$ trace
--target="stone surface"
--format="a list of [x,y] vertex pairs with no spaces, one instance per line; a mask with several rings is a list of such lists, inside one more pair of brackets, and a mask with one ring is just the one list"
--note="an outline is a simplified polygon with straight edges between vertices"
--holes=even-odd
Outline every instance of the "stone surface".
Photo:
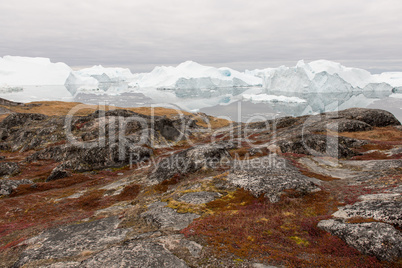
[[338,119],[336,120],[332,120],[327,123],[327,129],[338,132],[349,132],[368,131],[374,129],[371,125],[362,121],[349,119]]
[[109,245],[122,241],[128,231],[127,229],[117,229],[120,220],[116,217],[105,218],[105,219],[60,227],[48,230],[38,236],[23,242],[29,246],[21,255],[20,258],[14,266],[19,267],[35,260],[56,259],[78,256],[84,251],[96,251],[105,249]]
[[221,159],[225,157],[229,159],[230,155],[224,146],[214,145],[208,144],[194,147],[175,154],[170,157],[164,159],[160,162],[156,168],[150,175],[150,182],[161,182],[165,180],[169,179],[176,174],[186,174],[194,172],[203,168],[211,168],[215,167],[220,164]]
[[[293,202],[303,202],[303,195],[322,189],[331,194],[328,206],[332,207],[340,202],[353,202],[359,194],[370,193],[374,194],[360,196],[357,203],[341,208],[333,215],[336,219],[320,222],[319,227],[338,236],[363,253],[392,261],[400,257],[401,234],[396,225],[401,225],[401,197],[400,177],[402,165],[397,134],[401,126],[393,116],[383,110],[355,109],[315,116],[287,117],[246,125],[238,123],[216,130],[211,130],[197,126],[192,115],[187,115],[183,118],[141,115],[124,109],[97,111],[87,116],[73,116],[71,125],[65,125],[67,116],[44,116],[36,114],[10,114],[0,125],[0,150],[5,150],[7,159],[0,158],[0,165],[12,161],[20,165],[24,175],[32,169],[32,177],[40,173],[40,181],[19,195],[1,198],[6,212],[0,219],[11,232],[0,240],[15,243],[21,238],[36,236],[14,247],[16,254],[12,257],[0,251],[0,257],[7,267],[39,267],[208,267],[235,266],[250,267],[273,267],[268,264],[253,264],[259,258],[226,259],[212,254],[209,248],[203,249],[199,237],[186,237],[179,233],[201,215],[190,213],[179,213],[158,200],[173,200],[199,205],[212,201],[222,194],[229,194],[239,188],[244,188],[256,196],[263,194],[272,202],[277,202],[289,189]],[[387,149],[380,153],[389,160],[352,161],[347,159],[363,151],[362,145],[378,144],[370,140],[364,141],[354,134],[355,139],[342,137],[328,137],[325,133],[367,131],[379,126],[391,126],[386,131],[397,138],[384,142]],[[22,232],[18,232],[31,217],[43,212],[43,208],[52,208],[62,211],[67,206],[77,206],[77,213],[81,212],[80,202],[92,196],[99,205],[85,207],[85,222],[66,225],[54,222],[53,215],[49,215],[49,224],[58,225],[37,235],[36,230],[44,230],[39,221]],[[71,183],[78,182],[65,188],[49,189],[49,196],[46,188],[55,184],[42,183],[43,174],[50,174],[43,167],[52,161],[43,160],[52,160],[58,163],[46,181],[58,179],[71,174]],[[20,184],[34,182],[0,179],[0,195],[8,195]],[[114,170],[130,163],[130,155],[133,163],[149,159],[155,152],[155,165],[134,167],[133,172]],[[170,184],[167,192],[155,192],[154,185],[177,175],[181,181]],[[238,148],[252,156],[249,160],[233,160],[228,152],[236,153]],[[194,147],[181,151],[188,143],[173,143],[183,138],[183,134],[192,134],[191,141],[197,143]],[[123,190],[131,184],[140,185],[141,191],[136,198]],[[322,257],[338,262],[344,257],[329,253]],[[66,137],[66,132],[70,131],[80,146],[72,144]],[[200,205],[196,210],[205,217],[209,211]],[[312,254],[297,254],[298,258],[305,260],[313,258]],[[240,134],[250,138],[255,146],[246,143]],[[75,221],[75,212],[70,219],[66,213],[66,222]],[[216,143],[208,144],[212,135]],[[296,215],[284,215],[285,220]],[[335,177],[343,180],[332,180],[328,177]],[[316,216],[328,218],[328,214]],[[11,231],[9,226],[17,226]],[[103,195],[99,201],[98,194]],[[283,152],[290,153],[279,156]],[[89,171],[83,174],[75,173]]]
[[18,127],[20,127],[29,122],[34,121],[40,121],[44,120],[48,117],[47,116],[42,114],[24,113],[13,113],[8,116],[0,123],[0,127],[3,128],[8,129],[12,129]]
[[318,156],[328,156],[338,158],[349,158],[358,154],[350,148],[356,148],[361,146],[365,144],[366,142],[340,136],[338,137],[324,135],[318,134],[310,134],[302,135],[294,133],[296,135],[287,139],[283,139],[277,142],[278,145],[283,153],[292,153],[309,155]]
[[302,175],[299,171],[284,158],[275,155],[271,155],[268,157],[256,158],[251,160],[235,162],[233,167],[228,176],[228,180],[237,187],[240,187],[250,191],[253,195],[258,196],[262,194],[269,198],[271,202],[276,202],[280,200],[280,195],[286,190],[294,190],[302,194],[320,190],[318,187],[320,181]]
[[115,246],[101,252],[81,263],[80,267],[117,267],[141,267],[158,268],[162,267],[173,268],[183,268],[188,267],[185,263],[170,252],[161,245],[156,243],[140,241],[133,241],[129,241],[120,246]]
[[10,195],[14,189],[16,189],[19,185],[28,184],[32,184],[34,183],[30,180],[25,179],[21,180],[16,180],[0,179],[0,197],[3,196]]
[[344,118],[358,120],[366,123],[372,126],[377,127],[383,127],[393,125],[401,125],[401,124],[392,113],[384,110],[374,109],[356,108],[352,108],[337,112],[337,115]]
[[188,213],[177,213],[173,208],[165,207],[168,204],[164,202],[158,202],[152,204],[148,206],[148,211],[141,214],[141,218],[142,217],[149,222],[156,225],[159,228],[171,228],[174,230],[181,230],[187,227],[192,221],[200,216],[196,214]]
[[59,262],[49,265],[45,266],[41,266],[41,268],[73,268],[80,267],[80,262]]
[[0,141],[4,141],[5,140],[9,137],[9,133],[7,129],[3,128],[0,128]]
[[52,170],[51,174],[49,176],[46,180],[46,182],[52,181],[64,178],[71,176],[71,173],[63,169],[61,168],[63,167],[56,167],[56,168]]
[[376,220],[399,225],[402,226],[402,214],[401,197],[399,194],[399,198],[392,200],[381,200],[377,199],[365,201],[358,202],[352,205],[348,205],[339,209],[338,211],[333,214],[334,217],[346,219],[354,217],[371,218]]
[[376,222],[356,224],[348,224],[338,220],[327,220],[319,222],[318,227],[339,237],[349,245],[355,248],[365,254],[374,256],[381,260],[394,261],[402,257],[402,237],[401,233],[389,224]]
[[219,194],[218,194],[214,192],[191,192],[193,193],[189,193],[185,194],[179,198],[179,202],[180,201],[192,204],[204,204],[212,201],[219,197]]
[[168,249],[175,252],[179,251],[183,253],[185,253],[182,251],[187,251],[189,252],[191,257],[196,258],[200,258],[203,247],[199,244],[193,241],[186,239],[183,235],[179,234],[181,235],[174,235],[164,236],[157,239],[155,240],[162,244]]
[[135,163],[143,161],[149,158],[152,154],[152,150],[148,148],[139,146],[131,147],[120,147],[118,143],[117,143],[106,146],[89,148],[83,147],[78,147],[69,145],[53,146],[33,154],[27,158],[28,161],[43,160],[54,160],[63,163],[57,168],[61,170],[66,169],[71,169],[75,171],[87,171],[97,169],[103,169],[113,167],[120,167],[131,164],[129,162]]
[[266,265],[258,263],[255,263],[250,267],[255,268],[277,268],[276,266]]
[[13,162],[0,162],[0,177],[7,176],[12,176],[17,174],[20,172],[20,168],[18,164]]

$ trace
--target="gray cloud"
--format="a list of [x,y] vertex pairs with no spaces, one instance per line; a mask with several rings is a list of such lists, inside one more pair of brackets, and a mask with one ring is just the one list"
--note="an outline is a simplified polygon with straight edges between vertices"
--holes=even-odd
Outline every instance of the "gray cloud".
[[0,56],[7,55],[38,56],[49,57],[54,61],[62,61],[72,66],[100,64],[107,66],[128,66],[134,71],[148,71],[155,65],[176,64],[189,59],[216,66],[223,65],[239,69],[251,68],[274,67],[281,64],[294,65],[298,59],[310,60],[321,59],[335,60],[347,65],[376,70],[402,70],[402,3],[398,0],[356,0],[300,1],[292,0],[276,1],[256,0],[252,1],[226,0],[190,0],[126,1],[88,0],[84,1],[58,0],[39,0],[35,1],[21,0],[3,1],[0,10]]

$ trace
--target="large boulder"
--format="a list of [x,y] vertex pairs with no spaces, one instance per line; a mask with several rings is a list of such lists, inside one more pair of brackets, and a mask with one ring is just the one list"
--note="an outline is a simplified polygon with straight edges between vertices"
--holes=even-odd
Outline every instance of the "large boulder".
[[365,254],[374,256],[381,260],[395,261],[402,257],[402,237],[401,232],[396,229],[391,225],[384,223],[377,222],[354,224],[345,223],[339,220],[332,220],[326,220],[319,222],[318,227],[339,237],[351,246]]
[[[115,118],[114,122],[119,122],[126,127],[125,128],[127,134],[133,133],[135,131],[145,129],[152,129],[160,133],[161,136],[168,140],[176,141],[182,136],[182,132],[177,128],[181,128],[180,127],[181,120],[188,121],[188,118],[182,118],[175,120],[170,119],[164,116],[150,116],[144,115],[127,110],[121,109],[115,109],[117,110],[101,111],[99,110],[87,116],[74,118],[73,123],[73,130],[77,128],[77,126],[81,126],[86,125],[85,129],[86,131],[92,127],[97,127],[97,121],[102,120],[106,120],[102,118]],[[120,130],[116,128],[120,126],[118,125],[115,126],[117,132]],[[106,126],[106,130],[108,130],[110,126]]]
[[19,173],[20,172],[20,168],[18,164],[13,162],[0,162],[0,177],[7,176],[13,176]]
[[336,120],[331,120],[326,124],[327,129],[338,132],[349,132],[368,131],[374,129],[371,125],[366,123],[362,121],[350,119],[334,119]]
[[0,128],[0,141],[2,141],[6,140],[9,136],[9,132],[8,130],[4,128]]
[[357,148],[365,144],[366,142],[350,138],[339,136],[338,137],[319,134],[310,134],[302,135],[298,134],[288,139],[283,139],[278,141],[277,144],[281,150],[282,153],[291,153],[311,155],[318,156],[330,156],[336,158],[349,158],[359,154],[350,148]]
[[152,155],[152,150],[146,147],[134,146],[122,146],[115,142],[114,144],[102,146],[96,146],[88,148],[84,146],[77,146],[67,145],[53,146],[40,151],[28,157],[26,161],[47,160],[52,160],[63,163],[60,169],[71,169],[75,171],[87,171],[115,167],[120,167],[146,160]]
[[320,190],[319,186],[320,182],[315,179],[307,177],[301,174],[288,160],[273,154],[267,157],[257,158],[249,160],[239,161],[234,161],[233,166],[228,176],[228,181],[237,186],[247,190],[257,197],[263,194],[272,202],[276,202],[280,200],[280,196],[287,190],[293,190],[302,194],[304,194]]
[[53,169],[51,173],[46,180],[46,182],[57,180],[71,176],[71,173],[64,169],[65,168],[61,165]]
[[208,144],[194,147],[175,154],[162,160],[157,166],[154,171],[150,175],[150,181],[158,183],[168,179],[177,174],[186,174],[195,172],[203,168],[211,168],[215,167],[220,164],[221,159],[225,157],[229,159],[230,155],[224,146],[220,146],[216,144]]
[[28,113],[13,113],[8,116],[0,123],[0,127],[2,128],[9,129],[22,126],[28,122],[35,121],[40,121],[44,120],[49,117],[46,117],[48,116],[42,114]]
[[0,182],[0,197],[10,195],[19,185],[28,184],[32,184],[34,183],[30,180],[25,179],[21,180],[15,180],[1,179]]
[[193,220],[200,217],[199,215],[191,213],[177,213],[173,208],[166,207],[167,203],[161,202],[157,202],[148,206],[148,210],[140,215],[146,220],[146,221],[155,225],[159,228],[165,229],[166,228],[170,228],[174,230],[181,230],[187,227],[191,224]]
[[21,267],[35,261],[44,260],[54,260],[81,256],[87,252],[104,250],[110,246],[123,240],[128,232],[128,229],[118,228],[120,221],[117,217],[104,218],[104,219],[58,227],[45,231],[39,235],[23,242],[25,244],[29,246],[20,256],[19,260],[14,264],[14,267]]
[[402,195],[397,193],[392,194],[380,194],[361,196],[360,199],[365,199],[365,200],[343,207],[339,208],[339,210],[332,215],[335,217],[344,219],[355,218],[353,217],[373,219],[384,222],[398,225],[402,227],[402,210],[401,201]]
[[362,121],[374,127],[382,127],[396,125],[402,125],[393,114],[387,111],[378,109],[355,108],[350,108],[352,109],[348,109],[341,111],[337,112],[337,117]]

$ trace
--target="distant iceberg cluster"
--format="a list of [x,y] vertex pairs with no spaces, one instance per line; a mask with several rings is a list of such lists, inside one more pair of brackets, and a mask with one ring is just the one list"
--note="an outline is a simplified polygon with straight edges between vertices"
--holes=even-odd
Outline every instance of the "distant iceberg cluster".
[[258,77],[241,72],[228,68],[217,68],[204,66],[192,61],[187,61],[175,67],[156,67],[152,72],[143,74],[136,75],[135,79],[130,83],[130,87],[170,89],[207,89],[214,90],[219,88],[240,87],[262,86],[262,79]]
[[[63,63],[52,63],[48,58],[35,58],[6,56],[0,59],[0,93],[22,91],[24,86],[62,86],[74,96],[78,94],[103,94],[116,95],[128,92],[139,92],[150,98],[162,101],[168,96],[184,99],[207,98],[213,103],[227,103],[238,100],[247,100],[255,103],[268,102],[277,102],[300,103],[306,101],[295,96],[302,94],[318,93],[363,92],[374,95],[380,92],[390,94],[402,92],[402,72],[392,72],[373,75],[369,72],[362,69],[346,67],[338,63],[324,60],[320,60],[307,63],[300,61],[293,67],[282,66],[277,68],[258,69],[241,72],[226,67],[218,68],[203,65],[190,61],[182,63],[175,67],[169,66],[162,66],[156,67],[149,73],[133,73],[127,68],[106,68],[99,65],[75,71]],[[201,103],[193,103],[198,109]]]
[[385,92],[400,91],[402,88],[402,73],[385,73],[378,75],[373,75],[369,72],[362,69],[346,67],[338,63],[324,60],[320,60],[307,63],[299,61],[295,67],[288,67],[282,66],[278,68],[271,68],[260,70],[246,71],[247,73],[256,75],[263,79],[263,86],[267,92],[285,92],[308,93],[322,93],[372,91],[380,91]]

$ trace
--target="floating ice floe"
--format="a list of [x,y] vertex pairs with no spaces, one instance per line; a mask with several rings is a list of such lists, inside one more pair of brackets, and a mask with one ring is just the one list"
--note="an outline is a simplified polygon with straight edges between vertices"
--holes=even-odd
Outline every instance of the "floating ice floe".
[[296,97],[289,97],[281,95],[274,95],[262,94],[254,95],[244,94],[242,95],[244,100],[250,101],[254,103],[269,102],[278,102],[297,103],[302,103],[306,102],[306,100]]

